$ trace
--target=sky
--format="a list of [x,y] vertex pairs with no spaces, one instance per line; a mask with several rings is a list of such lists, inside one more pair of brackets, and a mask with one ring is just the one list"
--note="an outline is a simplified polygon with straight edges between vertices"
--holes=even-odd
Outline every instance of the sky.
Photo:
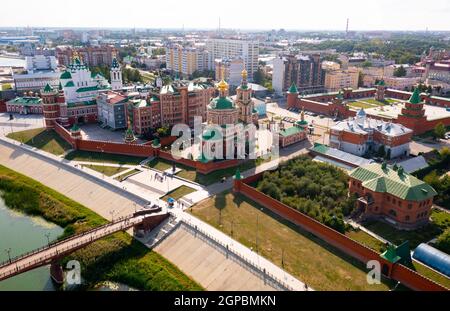
[[222,28],[235,29],[278,29],[283,28],[287,30],[345,30],[347,17],[350,21],[349,30],[427,30],[450,30],[450,0],[280,0],[121,0],[12,0],[2,1],[0,12],[0,27],[57,27],[132,28],[159,28],[214,29],[218,28],[220,18]]

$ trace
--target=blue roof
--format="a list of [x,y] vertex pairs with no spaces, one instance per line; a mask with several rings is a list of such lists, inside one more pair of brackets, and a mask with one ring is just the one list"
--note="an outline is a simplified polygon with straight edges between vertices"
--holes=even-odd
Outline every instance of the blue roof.
[[169,197],[167,201],[169,202],[167,203],[174,203],[175,201],[176,200],[171,197]]
[[413,258],[426,264],[427,265],[449,277],[450,277],[450,256],[447,254],[425,243],[421,243],[415,250],[413,254]]

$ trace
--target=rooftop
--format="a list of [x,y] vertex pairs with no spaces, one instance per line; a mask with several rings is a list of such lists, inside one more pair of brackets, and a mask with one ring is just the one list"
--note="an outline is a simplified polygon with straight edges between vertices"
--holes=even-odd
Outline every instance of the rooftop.
[[377,163],[374,163],[356,168],[350,172],[350,176],[362,182],[362,185],[366,188],[375,192],[381,192],[388,193],[402,199],[412,201],[422,201],[431,198],[437,194],[435,190],[429,185],[406,172],[405,172],[401,166],[397,168]]
[[37,97],[16,97],[16,98],[9,101],[8,100],[8,104],[18,104],[26,106],[38,105],[41,104],[42,100],[41,98]]

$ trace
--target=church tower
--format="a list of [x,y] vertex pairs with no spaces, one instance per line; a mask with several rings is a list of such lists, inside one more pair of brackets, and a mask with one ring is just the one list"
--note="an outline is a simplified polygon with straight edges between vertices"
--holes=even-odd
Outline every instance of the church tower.
[[55,126],[55,124],[59,118],[60,111],[59,110],[59,105],[57,102],[58,91],[56,90],[47,83],[46,86],[41,90],[41,94],[43,109],[43,113],[45,125],[46,129],[53,129]]
[[118,90],[122,89],[123,86],[122,81],[122,73],[120,65],[115,54],[114,53],[110,72],[111,86],[112,90]]
[[247,77],[247,71],[244,69],[241,74],[242,76],[242,80],[241,84],[237,89],[236,102],[239,109],[239,119],[243,122],[247,124],[252,123],[254,118],[253,117],[254,104],[251,98],[252,93],[252,89],[248,86]]

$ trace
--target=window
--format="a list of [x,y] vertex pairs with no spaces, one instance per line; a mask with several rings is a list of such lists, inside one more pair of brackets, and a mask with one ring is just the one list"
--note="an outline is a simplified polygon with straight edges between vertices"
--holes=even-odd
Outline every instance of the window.
[[412,204],[410,202],[408,205],[408,209],[412,209]]
[[387,201],[390,202],[391,200],[390,196],[387,196]]
[[408,215],[406,216],[405,217],[405,221],[409,221],[410,220],[410,216]]

